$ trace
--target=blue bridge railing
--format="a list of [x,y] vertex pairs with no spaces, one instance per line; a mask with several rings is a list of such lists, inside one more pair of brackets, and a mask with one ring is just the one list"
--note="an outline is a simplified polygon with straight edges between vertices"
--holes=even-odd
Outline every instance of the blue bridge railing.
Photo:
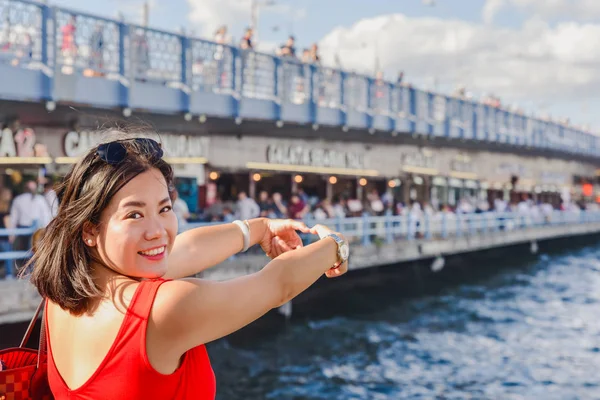
[[[464,214],[440,213],[430,216],[426,215],[418,216],[413,215],[372,217],[366,216],[355,218],[316,220],[306,220],[307,225],[312,226],[317,223],[326,225],[344,234],[354,245],[369,246],[408,240],[440,240],[459,237],[495,235],[501,232],[558,226],[600,223],[600,211],[583,211],[579,212],[555,211],[548,214],[537,213],[526,215],[521,215],[517,213],[500,213],[490,212],[478,214]],[[26,251],[10,251],[0,252],[0,261],[9,262],[26,259],[31,256],[31,250]],[[33,235],[35,228],[25,229],[0,229],[0,237],[5,237],[17,235]],[[186,225],[186,229],[192,229],[197,227],[213,225],[221,223],[191,223]],[[305,235],[303,239],[306,245],[317,238],[313,236]]]
[[502,143],[597,157],[600,138],[570,125],[528,116],[499,107],[396,84],[372,77],[238,48],[188,36],[158,30],[26,0],[0,0],[0,99],[57,102],[68,104],[84,104],[96,107],[147,111],[172,114],[179,113],[188,120],[213,116],[235,119],[238,123],[250,119],[300,124],[338,126],[345,131],[352,129],[365,130],[372,134],[405,134],[462,139],[490,143]]
[[[600,211],[582,211],[578,212],[564,211],[556,211],[547,214],[539,213],[528,214],[491,212],[472,214],[439,213],[432,215],[375,216],[368,216],[319,220],[310,219],[305,221],[309,227],[317,223],[326,225],[343,234],[353,243],[367,246],[376,243],[391,243],[404,240],[440,240],[454,237],[481,236],[504,232],[534,228],[566,225],[596,223],[600,221]],[[217,224],[218,223],[193,223],[187,224],[186,229]],[[316,239],[312,236],[306,235],[303,239],[307,242]]]

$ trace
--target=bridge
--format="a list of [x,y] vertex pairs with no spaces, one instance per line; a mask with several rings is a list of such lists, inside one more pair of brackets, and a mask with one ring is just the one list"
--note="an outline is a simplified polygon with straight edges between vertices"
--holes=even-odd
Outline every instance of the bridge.
[[[444,268],[445,257],[522,244],[530,245],[533,253],[538,252],[538,243],[554,239],[563,239],[600,233],[600,211],[565,212],[556,211],[546,215],[526,216],[513,213],[451,214],[445,213],[432,217],[425,216],[417,220],[407,216],[364,217],[317,221],[328,225],[343,233],[351,241],[350,276],[354,271],[388,265],[400,268],[403,263],[415,261],[430,261],[430,269],[436,273]],[[24,280],[0,280],[0,324],[18,322],[28,320],[41,300],[34,287]],[[238,255],[198,275],[205,279],[220,280],[235,278],[258,271],[270,260],[260,252]],[[0,230],[0,236],[15,234],[14,230]],[[289,305],[282,309],[282,313],[290,313]],[[194,224],[187,228],[202,226],[207,224]],[[29,255],[24,253],[15,256],[22,258]],[[15,254],[0,254],[13,258]],[[306,244],[310,243],[309,238],[303,238]],[[308,224],[315,224],[312,219]]]
[[[44,103],[49,112],[64,104],[116,111],[126,116],[138,113],[178,116],[185,121],[203,123],[210,119],[226,119],[241,125],[253,121],[269,122],[278,128],[285,126],[302,128],[304,132],[328,127],[338,138],[351,131],[365,139],[370,137],[447,139],[487,146],[501,144],[516,149],[530,149],[597,158],[600,146],[599,137],[572,126],[457,97],[422,90],[403,84],[396,84],[369,76],[223,45],[206,40],[24,0],[0,0],[0,15],[8,16],[0,24],[0,29],[6,38],[0,45],[0,98],[7,111],[15,102]],[[90,44],[101,32],[104,44],[99,49]],[[74,28],[70,31],[61,29],[71,24]]]

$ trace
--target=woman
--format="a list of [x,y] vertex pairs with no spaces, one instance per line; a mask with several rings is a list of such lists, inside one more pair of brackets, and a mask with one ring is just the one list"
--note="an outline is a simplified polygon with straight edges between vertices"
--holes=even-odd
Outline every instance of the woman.
[[[177,221],[172,209],[172,169],[162,158],[161,146],[149,139],[137,138],[104,143],[89,151],[73,168],[59,187],[58,196],[60,203],[57,217],[50,223],[31,261],[35,266],[31,280],[47,301],[46,315],[49,383],[56,398],[87,399],[139,399],[143,398],[212,399],[215,395],[215,380],[204,344],[225,336],[249,324],[273,308],[285,303],[314,283],[324,272],[327,277],[336,277],[347,271],[347,245],[339,235],[331,237],[331,231],[321,225],[311,229],[298,221],[257,219],[190,230],[176,237]],[[255,274],[223,282],[205,281],[188,277],[217,264],[254,244],[259,244],[272,261]],[[320,235],[324,239],[304,248],[295,230]]]

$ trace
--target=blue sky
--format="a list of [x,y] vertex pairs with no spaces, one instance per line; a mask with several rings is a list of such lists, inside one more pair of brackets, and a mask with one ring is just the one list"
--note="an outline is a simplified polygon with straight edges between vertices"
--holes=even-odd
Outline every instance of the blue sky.
[[[476,99],[491,94],[501,98],[504,104],[538,114],[549,114],[556,118],[568,117],[575,123],[600,128],[600,116],[593,112],[600,104],[600,78],[596,72],[600,59],[600,17],[600,0],[435,0],[435,6],[424,5],[424,0],[275,0],[277,5],[261,9],[259,29],[261,48],[269,52],[291,33],[296,36],[298,48],[307,47],[313,42],[320,43],[323,62],[333,64],[337,52],[343,68],[373,74],[375,54],[386,77],[393,79],[400,70],[404,71],[406,79],[420,87],[450,93],[458,87],[465,87]],[[250,0],[150,0],[150,26],[177,32],[182,27],[200,36],[209,37],[219,24],[228,24],[232,37],[237,41],[250,20]],[[114,18],[120,10],[129,22],[140,23],[142,0],[50,0],[51,4],[72,8]]]

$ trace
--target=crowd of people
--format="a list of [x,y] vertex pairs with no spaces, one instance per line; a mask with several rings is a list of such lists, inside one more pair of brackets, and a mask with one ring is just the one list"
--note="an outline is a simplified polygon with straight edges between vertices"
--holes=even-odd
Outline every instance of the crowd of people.
[[367,216],[403,216],[421,226],[425,219],[438,220],[445,216],[453,219],[457,215],[491,213],[500,214],[512,214],[529,221],[549,220],[554,212],[559,210],[575,213],[585,210],[598,211],[598,205],[594,203],[563,201],[553,204],[549,201],[534,200],[532,196],[525,194],[520,195],[520,200],[511,201],[500,198],[490,200],[465,195],[454,204],[442,203],[435,200],[431,202],[412,200],[407,204],[399,200],[389,191],[381,193],[376,189],[369,190],[362,201],[356,197],[342,196],[335,196],[332,200],[307,194],[301,187],[286,200],[279,192],[260,191],[255,200],[243,191],[238,194],[237,201],[224,201],[217,197],[215,201],[198,215],[197,222],[229,222],[235,219],[245,219],[258,217],[303,219],[316,221]]

